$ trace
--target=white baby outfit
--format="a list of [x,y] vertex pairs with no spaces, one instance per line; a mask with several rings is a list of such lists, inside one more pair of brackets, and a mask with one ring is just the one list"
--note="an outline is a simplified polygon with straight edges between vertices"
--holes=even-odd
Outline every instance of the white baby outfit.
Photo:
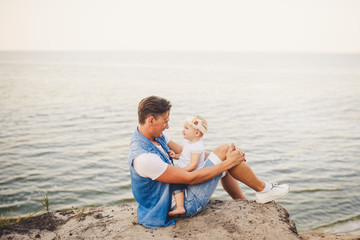
[[194,170],[196,170],[203,167],[205,159],[205,149],[202,140],[200,140],[194,143],[189,143],[189,141],[185,139],[183,143],[183,149],[178,163],[179,167],[183,168],[188,165],[191,161],[191,155],[192,153],[196,153],[201,154],[200,157],[200,159],[197,168]]

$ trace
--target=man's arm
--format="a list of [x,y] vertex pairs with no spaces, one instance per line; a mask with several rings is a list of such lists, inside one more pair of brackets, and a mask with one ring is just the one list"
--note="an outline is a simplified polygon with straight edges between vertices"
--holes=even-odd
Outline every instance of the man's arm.
[[216,165],[210,167],[202,168],[192,172],[188,172],[185,170],[176,166],[168,165],[166,170],[155,180],[168,183],[178,183],[191,184],[189,185],[200,183],[206,181],[235,166],[241,163],[245,159],[240,152],[240,150],[233,151],[230,147],[226,154],[226,160]]

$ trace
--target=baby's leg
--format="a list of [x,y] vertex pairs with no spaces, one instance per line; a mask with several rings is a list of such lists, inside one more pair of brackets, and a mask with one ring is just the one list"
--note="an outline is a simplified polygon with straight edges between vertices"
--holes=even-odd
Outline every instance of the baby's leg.
[[184,206],[184,194],[183,192],[179,192],[179,193],[173,195],[176,203],[176,208],[172,211],[170,211],[168,215],[171,216],[182,214],[184,214],[186,212]]

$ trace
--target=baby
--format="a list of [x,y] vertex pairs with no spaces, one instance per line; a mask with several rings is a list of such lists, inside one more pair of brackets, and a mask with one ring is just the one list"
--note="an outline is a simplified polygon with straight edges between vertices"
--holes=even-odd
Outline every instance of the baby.
[[[199,116],[194,116],[185,120],[183,132],[184,140],[182,152],[176,153],[169,149],[169,154],[172,158],[179,159],[178,166],[188,171],[192,171],[200,168],[204,165],[205,157],[205,152],[204,145],[201,139],[207,131],[207,122],[203,117]],[[172,184],[171,188],[176,204],[176,208],[168,213],[171,216],[185,213],[184,202],[184,192],[185,186],[180,184]]]

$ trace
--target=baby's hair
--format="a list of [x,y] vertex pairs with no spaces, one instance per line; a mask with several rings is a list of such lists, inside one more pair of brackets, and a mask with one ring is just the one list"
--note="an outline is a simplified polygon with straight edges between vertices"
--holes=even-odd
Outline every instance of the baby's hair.
[[196,115],[192,117],[186,119],[186,123],[187,122],[194,128],[200,131],[203,136],[207,131],[208,129],[208,125],[207,122],[204,117],[203,117],[199,115]]
[[202,121],[202,125],[205,129],[207,131],[208,130],[208,126],[207,122],[205,118],[199,115],[196,115],[195,118],[200,119]]

